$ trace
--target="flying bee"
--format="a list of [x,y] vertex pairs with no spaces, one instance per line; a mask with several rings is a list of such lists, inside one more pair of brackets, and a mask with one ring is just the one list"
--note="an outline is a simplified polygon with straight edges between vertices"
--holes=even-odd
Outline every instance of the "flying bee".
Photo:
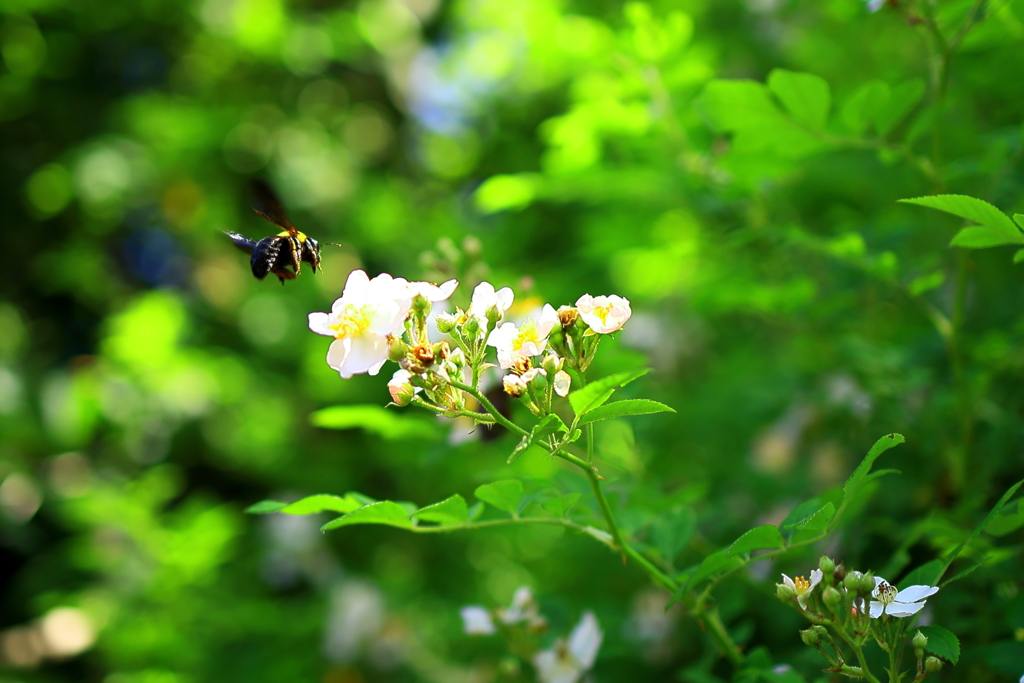
[[253,200],[252,210],[271,223],[283,229],[280,233],[256,241],[234,232],[224,231],[238,248],[251,254],[250,264],[253,275],[262,281],[270,272],[277,276],[282,284],[287,280],[295,279],[301,271],[301,262],[309,263],[314,273],[321,268],[320,245],[316,240],[297,230],[288,219],[280,202],[268,184],[260,180],[252,180],[250,184]]

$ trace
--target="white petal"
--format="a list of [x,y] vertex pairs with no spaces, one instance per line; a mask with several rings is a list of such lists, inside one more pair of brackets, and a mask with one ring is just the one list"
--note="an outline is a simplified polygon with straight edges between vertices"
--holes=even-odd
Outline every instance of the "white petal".
[[925,602],[906,603],[894,602],[887,606],[886,613],[895,617],[903,617],[910,616],[917,613],[925,606]]
[[570,634],[568,646],[570,652],[584,670],[591,668],[595,660],[603,638],[603,634],[599,627],[596,617],[591,611],[583,612],[581,619]]
[[369,279],[364,270],[354,270],[349,275],[347,279],[342,298],[359,297],[364,296],[369,284]]
[[490,612],[481,606],[472,605],[461,608],[460,612],[463,622],[464,632],[469,635],[489,635],[495,633],[496,629],[491,617]]
[[496,304],[503,313],[510,308],[514,300],[514,294],[512,289],[508,287],[505,287],[495,292]]
[[394,333],[404,320],[408,312],[408,309],[403,310],[399,303],[392,300],[375,302],[369,306],[367,311],[370,321],[369,327],[365,330],[367,334],[383,336]]
[[340,372],[344,365],[350,353],[351,347],[351,339],[337,339],[330,344],[327,356],[327,362],[330,367]]
[[561,397],[566,397],[569,393],[571,386],[571,376],[564,370],[556,373],[553,384],[555,393]]
[[808,592],[818,585],[823,578],[823,571],[819,568],[811,571],[810,575],[811,579],[809,587]]
[[439,292],[442,298],[438,299],[431,299],[434,301],[442,301],[448,299],[457,287],[459,283],[456,279],[447,281],[438,286]]
[[883,613],[884,607],[882,603],[878,601],[871,601],[869,607],[870,617],[876,619],[880,617]]
[[576,683],[582,673],[580,669],[576,667],[570,658],[561,658],[558,654],[558,644],[554,649],[537,652],[533,657],[532,662],[537,672],[539,683]]
[[788,587],[795,591],[796,587],[794,582],[788,575],[782,574],[783,584]]
[[905,603],[913,603],[935,594],[939,589],[938,587],[922,585],[914,585],[900,591],[895,598],[894,602]]
[[334,331],[328,328],[329,318],[329,314],[322,312],[312,312],[308,314],[308,325],[310,330],[318,334],[326,336],[334,337]]

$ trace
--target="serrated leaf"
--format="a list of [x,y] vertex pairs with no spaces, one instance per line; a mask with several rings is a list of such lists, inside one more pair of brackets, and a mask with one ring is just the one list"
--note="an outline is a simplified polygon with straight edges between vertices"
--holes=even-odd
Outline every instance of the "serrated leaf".
[[650,369],[642,369],[617,373],[592,383],[570,394],[568,399],[576,415],[583,415],[605,403],[615,390],[624,386],[648,373]]
[[390,501],[380,501],[358,509],[344,516],[331,521],[321,527],[321,531],[325,532],[339,527],[361,524],[379,524],[411,529],[413,523],[404,507],[398,503]]
[[925,649],[929,652],[953,664],[957,664],[960,656],[960,644],[958,639],[953,633],[942,627],[941,626],[924,626],[919,629],[928,639],[928,643]]
[[950,242],[950,246],[971,249],[979,249],[1010,244],[1018,244],[1024,241],[1021,236],[1011,237],[1002,232],[986,226],[969,226],[960,230]]
[[779,99],[794,119],[816,130],[821,130],[827,121],[831,100],[831,95],[828,83],[820,77],[809,73],[795,72],[775,68],[769,75],[767,83],[769,88]]
[[778,527],[785,529],[794,527],[801,522],[807,519],[822,507],[822,502],[819,497],[815,497],[800,504],[795,507],[791,511]]
[[652,541],[667,562],[671,562],[689,543],[696,531],[696,516],[691,508],[681,508],[670,511],[658,517],[652,525],[651,533]]
[[656,401],[644,399],[627,399],[605,404],[590,411],[580,419],[579,424],[585,424],[601,420],[613,418],[651,414],[662,412],[676,412],[673,408]]
[[942,574],[944,569],[942,560],[933,560],[912,570],[897,583],[901,590],[913,585],[920,585],[935,586]]
[[511,464],[524,452],[531,446],[538,444],[545,437],[560,431],[568,431],[568,427],[564,423],[558,415],[550,414],[544,417],[541,421],[532,428],[530,433],[522,438],[513,451],[507,460],[507,464]]
[[580,497],[580,493],[571,493],[564,495],[549,499],[542,504],[542,508],[547,511],[558,517],[563,517],[578,501]]
[[514,516],[517,512],[523,489],[522,483],[517,480],[503,480],[488,484],[482,485],[475,490],[475,495],[478,499]]
[[830,501],[807,519],[797,524],[796,529],[803,531],[814,532],[821,531],[827,528],[835,514],[835,506]]
[[247,514],[267,514],[279,511],[288,506],[288,503],[271,500],[263,500],[247,507],[244,511]]
[[861,135],[889,99],[890,91],[888,84],[879,80],[873,80],[864,84],[848,97],[843,105],[842,112],[843,121],[854,134]]
[[887,101],[874,117],[875,127],[880,136],[885,136],[903,120],[914,106],[920,101],[925,91],[925,83],[920,79],[913,79],[892,87]]
[[[1011,242],[1024,243],[1024,237],[1012,220],[996,207],[980,199],[965,195],[937,195],[898,200],[901,202],[933,208],[974,222],[1002,235]],[[964,240],[980,242],[984,239],[980,232],[976,238],[971,232]],[[960,238],[961,231],[954,240]]]
[[905,441],[902,435],[894,433],[882,437],[875,443],[861,462],[845,483],[843,493],[845,502],[849,499],[861,485],[874,463],[881,454],[893,447]]
[[784,548],[785,544],[783,537],[778,528],[773,525],[763,525],[752,529],[746,532],[729,547],[728,553],[733,556],[747,553],[757,550]]
[[945,275],[943,271],[939,270],[916,278],[908,284],[908,290],[911,296],[917,296],[940,287],[944,283]]
[[469,516],[468,508],[465,499],[458,493],[445,500],[423,508],[413,513],[412,517],[430,522],[434,522],[442,526],[460,525],[468,522]]
[[419,419],[408,415],[400,415],[379,405],[343,405],[329,407],[313,412],[310,416],[310,421],[314,426],[332,429],[359,429],[376,434],[388,440],[431,438],[437,435],[439,428],[436,421]]

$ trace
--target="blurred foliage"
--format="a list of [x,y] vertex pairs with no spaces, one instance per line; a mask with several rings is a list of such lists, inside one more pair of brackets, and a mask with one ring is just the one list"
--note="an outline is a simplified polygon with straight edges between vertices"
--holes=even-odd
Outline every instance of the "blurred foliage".
[[[900,431],[908,442],[885,457],[902,475],[887,477],[827,545],[731,576],[715,593],[722,619],[756,664],[788,663],[808,677],[821,667],[795,637],[800,621],[772,598],[776,572],[805,573],[817,551],[894,578],[959,544],[1022,472],[1024,323],[1012,250],[949,248],[963,221],[896,200],[945,193],[979,196],[1010,215],[1023,212],[1024,1],[1018,0],[892,0],[872,14],[860,0],[684,0],[644,2],[455,0],[189,0],[7,0],[0,9],[0,192],[4,205],[4,276],[0,281],[0,657],[0,680],[129,683],[514,680],[498,643],[464,636],[457,609],[468,603],[507,604],[516,586],[531,585],[558,635],[592,609],[607,633],[592,679],[715,681],[734,675],[693,619],[676,609],[662,616],[667,597],[591,538],[531,527],[423,537],[379,525],[318,534],[323,518],[242,515],[254,500],[352,491],[424,505],[502,478],[587,495],[586,483],[535,452],[504,465],[515,440],[466,438],[467,426],[389,420],[370,409],[339,432],[315,427],[308,416],[320,407],[383,405],[386,377],[341,380],[323,364],[327,341],[306,331],[305,312],[327,309],[353,267],[415,278],[461,277],[463,298],[482,277],[559,305],[587,292],[623,294],[633,302],[634,320],[598,359],[598,374],[650,365],[642,392],[679,413],[598,424],[598,459],[623,528],[681,570],[759,524],[779,524],[795,505],[838,487],[878,436]],[[961,637],[963,656],[940,680],[997,681],[1024,674],[1021,520],[1007,513],[970,544],[963,557],[982,566],[929,603],[938,621]],[[324,273],[287,283],[257,282],[221,230],[262,237],[270,227],[247,209],[244,186],[251,174],[273,181],[298,227],[324,243]]]

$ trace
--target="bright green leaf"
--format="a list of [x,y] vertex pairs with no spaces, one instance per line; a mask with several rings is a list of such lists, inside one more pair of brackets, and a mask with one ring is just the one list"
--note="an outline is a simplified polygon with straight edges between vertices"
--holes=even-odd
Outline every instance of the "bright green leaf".
[[729,547],[728,553],[734,556],[748,553],[757,550],[783,548],[785,544],[779,529],[773,525],[764,525],[751,529],[745,533]]
[[580,497],[580,493],[570,493],[563,496],[560,496],[550,499],[542,504],[543,509],[551,513],[557,517],[562,517],[576,504]]
[[820,498],[816,497],[800,504],[795,507],[779,525],[781,529],[785,529],[795,527],[821,509],[823,503]]
[[413,513],[412,517],[445,526],[465,524],[470,517],[465,499],[458,493],[441,502],[425,507]]
[[310,421],[314,426],[333,429],[362,429],[390,440],[421,438],[431,438],[437,435],[439,428],[435,421],[420,419],[388,410],[382,406],[374,405],[347,405],[324,408],[311,414]]
[[785,118],[772,101],[768,90],[763,84],[748,80],[714,80],[707,85],[697,102],[698,109],[706,116],[713,127],[721,131],[733,131],[744,128],[769,126]]
[[961,229],[950,242],[950,246],[972,249],[978,249],[1011,244],[1018,244],[1024,242],[1024,236],[1010,237],[1004,233],[986,226],[970,226]]
[[943,284],[945,276],[943,271],[938,270],[914,279],[908,286],[908,290],[912,296],[917,296],[937,288]]
[[536,445],[541,442],[543,438],[560,431],[568,431],[568,427],[564,423],[558,415],[550,414],[544,417],[541,421],[532,428],[530,433],[522,438],[513,451],[507,460],[507,464],[511,464],[524,452],[531,446]]
[[358,509],[344,516],[331,521],[321,527],[321,531],[325,532],[340,527],[359,524],[380,524],[404,528],[411,528],[413,523],[405,509],[400,504],[390,501],[381,501]]
[[488,214],[508,210],[517,210],[528,206],[535,198],[541,179],[536,174],[528,173],[511,175],[495,175],[484,181],[478,188],[474,196],[474,200],[477,207],[482,213]]
[[[943,211],[974,222],[989,228],[991,232],[1000,233],[1005,241],[992,243],[994,244],[1015,243],[1024,243],[1024,237],[1013,221],[996,207],[980,199],[964,195],[937,195],[898,200],[899,202],[919,205]],[[972,232],[968,237],[962,238],[958,235],[954,240],[960,239],[969,240],[972,244],[956,244],[956,246],[978,247],[986,239],[980,232],[976,238]],[[996,240],[993,235],[987,239]]]
[[953,633],[942,627],[941,626],[924,626],[919,629],[928,639],[928,643],[925,649],[929,652],[953,664],[957,664],[960,656],[960,644],[958,639]]
[[671,562],[689,543],[695,533],[697,520],[692,508],[681,508],[660,515],[652,525],[651,534],[653,542],[667,562]]
[[1017,510],[1004,514],[999,514],[991,520],[984,531],[990,535],[998,537],[1011,533],[1024,525],[1024,498],[1018,502]]
[[650,369],[642,369],[617,373],[591,383],[567,396],[570,403],[576,415],[583,415],[605,403],[615,390],[624,386],[648,373]]
[[286,506],[278,511],[286,514],[297,515],[306,515],[329,511],[344,513],[349,513],[365,505],[365,503],[349,495],[342,497],[326,494],[309,496]]
[[476,489],[475,496],[480,500],[493,506],[498,509],[513,515],[517,514],[519,503],[522,497],[523,489],[522,483],[517,480],[503,480],[488,484],[482,485]]
[[244,510],[245,513],[250,514],[267,514],[279,511],[288,506],[288,503],[271,500],[264,500],[251,505]]
[[844,501],[849,500],[860,486],[878,457],[891,448],[905,441],[902,435],[894,433],[882,437],[875,443],[861,462],[845,483],[843,491]]
[[856,135],[861,135],[889,99],[890,91],[889,85],[877,79],[864,84],[847,98],[842,109],[842,118],[848,129]]
[[926,90],[924,82],[920,79],[913,79],[890,88],[889,98],[874,117],[875,127],[880,136],[885,136],[895,128],[907,115],[916,104],[920,101]]
[[807,73],[794,72],[775,68],[768,76],[768,87],[779,99],[794,119],[816,130],[823,129],[827,120],[831,102],[830,88],[827,82],[819,76]]
[[652,400],[642,399],[629,399],[608,403],[594,409],[581,418],[579,425],[606,419],[658,413],[663,412],[676,412],[673,408]]

